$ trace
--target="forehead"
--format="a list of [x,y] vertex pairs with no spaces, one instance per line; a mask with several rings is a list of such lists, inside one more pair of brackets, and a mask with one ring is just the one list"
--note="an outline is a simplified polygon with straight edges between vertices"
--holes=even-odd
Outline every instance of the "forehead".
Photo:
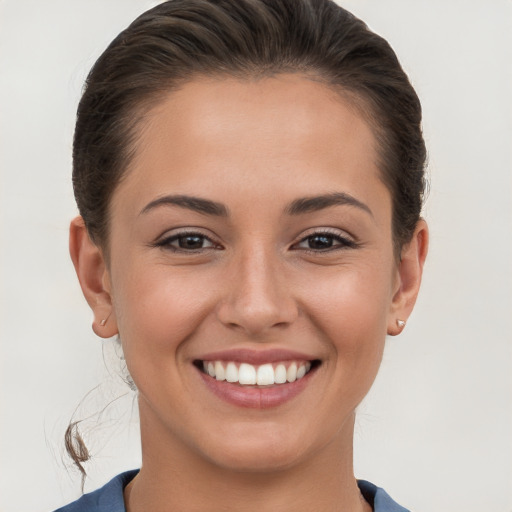
[[128,171],[128,177],[119,187],[121,193],[126,186],[137,192],[137,197],[145,200],[162,193],[189,193],[193,189],[209,193],[217,185],[234,190],[266,188],[289,192],[290,199],[295,195],[306,195],[312,186],[323,187],[328,192],[342,185],[350,193],[364,195],[364,187],[370,181],[381,182],[378,178],[376,143],[370,126],[347,99],[327,85],[300,75],[278,75],[274,77],[255,80],[240,80],[232,78],[197,79],[187,83],[178,90],[170,93],[145,116],[137,140],[135,154]]

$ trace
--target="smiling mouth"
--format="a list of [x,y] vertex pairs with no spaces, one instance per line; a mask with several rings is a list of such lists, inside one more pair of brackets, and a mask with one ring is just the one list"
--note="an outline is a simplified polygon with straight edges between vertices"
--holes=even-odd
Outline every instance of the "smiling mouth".
[[291,383],[301,379],[321,364],[319,360],[305,361],[287,361],[254,365],[242,362],[226,361],[215,361],[197,360],[194,363],[197,368],[205,374],[218,381],[224,381],[242,386],[253,386],[257,387],[281,385]]

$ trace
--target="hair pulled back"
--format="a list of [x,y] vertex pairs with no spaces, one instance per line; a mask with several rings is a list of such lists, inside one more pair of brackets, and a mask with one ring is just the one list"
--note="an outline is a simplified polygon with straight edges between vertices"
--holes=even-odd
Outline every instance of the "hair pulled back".
[[113,192],[127,170],[136,147],[138,128],[145,113],[168,93],[197,76],[228,76],[251,79],[283,73],[302,73],[335,88],[352,100],[370,122],[378,142],[380,177],[391,192],[393,208],[393,233],[395,248],[399,250],[411,237],[420,216],[425,185],[424,174],[426,152],[421,130],[421,106],[416,94],[387,41],[370,31],[364,23],[330,0],[171,0],[157,6],[141,15],[109,45],[90,71],[78,109],[73,151],[73,186],[78,207],[93,242],[108,248],[109,205]]

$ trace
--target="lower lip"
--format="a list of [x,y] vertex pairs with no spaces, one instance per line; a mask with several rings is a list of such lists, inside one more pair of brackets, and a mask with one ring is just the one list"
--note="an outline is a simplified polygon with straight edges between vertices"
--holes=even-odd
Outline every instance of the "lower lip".
[[302,378],[290,383],[279,384],[267,387],[247,386],[242,386],[236,383],[229,383],[226,381],[219,381],[198,370],[203,381],[206,385],[213,393],[226,402],[239,407],[263,409],[279,406],[291,400],[304,390],[317,368],[314,368]]

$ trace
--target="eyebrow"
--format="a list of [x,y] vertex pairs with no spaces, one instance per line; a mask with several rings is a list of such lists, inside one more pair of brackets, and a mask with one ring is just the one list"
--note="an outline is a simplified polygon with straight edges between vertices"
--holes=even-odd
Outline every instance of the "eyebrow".
[[340,192],[336,192],[323,195],[300,198],[291,203],[286,210],[287,213],[291,215],[298,215],[318,211],[329,207],[341,205],[347,205],[356,207],[368,213],[373,217],[373,213],[367,205],[349,194]]
[[[294,216],[317,211],[334,206],[345,205],[354,206],[368,213],[373,217],[371,210],[366,204],[360,201],[349,194],[341,192],[336,192],[317,196],[299,198],[293,201],[285,210],[286,213]],[[194,211],[201,214],[225,217],[229,216],[228,209],[223,204],[210,200],[192,196],[184,195],[167,195],[156,199],[147,204],[140,212],[141,215],[161,206],[176,206]]]
[[223,217],[228,216],[228,211],[226,207],[220,203],[197,197],[182,195],[168,195],[156,199],[147,204],[141,211],[140,214],[144,214],[160,206],[176,206],[194,211],[201,214],[211,215]]

